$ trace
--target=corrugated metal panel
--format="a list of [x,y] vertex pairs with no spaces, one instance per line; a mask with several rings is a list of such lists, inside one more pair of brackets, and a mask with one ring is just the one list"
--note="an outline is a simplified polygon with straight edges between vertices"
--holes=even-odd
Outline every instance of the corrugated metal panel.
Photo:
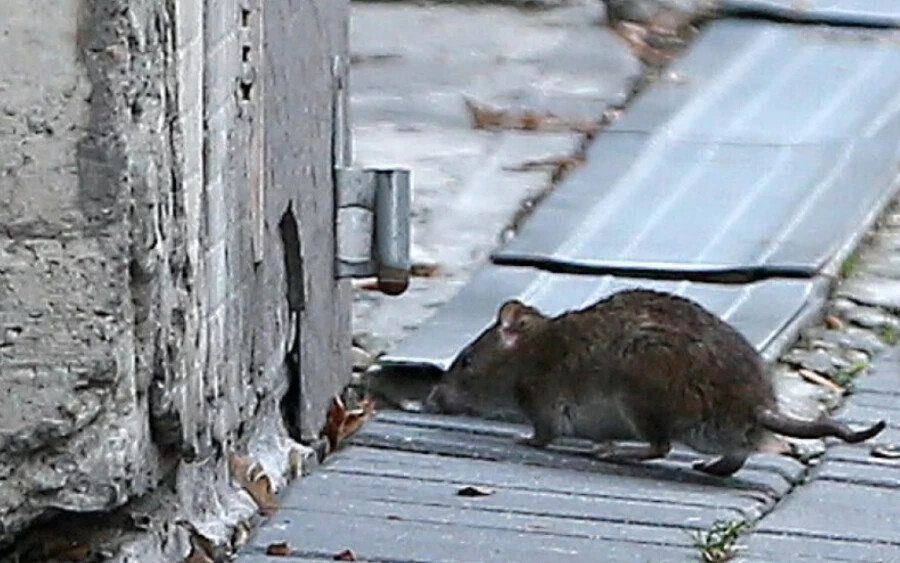
[[895,0],[720,0],[720,6],[723,12],[734,14],[751,14],[782,18],[804,22],[824,22],[841,25],[882,26],[900,26],[900,2]]
[[638,97],[626,113],[591,145],[586,164],[543,202],[512,242],[492,256],[497,263],[533,265],[561,271],[634,272],[663,270],[701,276],[731,273],[751,279],[773,275],[813,276],[843,247],[867,228],[868,222],[895,191],[900,144],[900,42],[894,32],[850,30],[744,21],[724,21],[711,24],[684,59],[675,64],[665,78]]
[[487,266],[481,270],[454,298],[389,354],[379,360],[385,365],[431,366],[447,369],[459,351],[494,321],[497,308],[507,299],[518,298],[551,315],[583,307],[620,290],[638,287],[670,292],[693,299],[737,328],[760,350],[764,351],[792,321],[810,307],[820,307],[823,302],[827,284],[820,280],[768,280],[750,284],[732,285],[562,274],[554,274],[526,268]]

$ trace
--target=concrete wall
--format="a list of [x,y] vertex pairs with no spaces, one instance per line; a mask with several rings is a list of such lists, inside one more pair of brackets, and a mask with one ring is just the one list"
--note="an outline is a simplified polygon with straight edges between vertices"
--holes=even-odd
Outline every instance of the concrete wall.
[[[288,438],[280,411],[286,413],[295,437],[313,438],[322,422],[328,399],[349,377],[348,287],[333,280],[331,145],[332,57],[346,50],[347,0],[285,0],[269,3],[260,21],[260,0],[5,0],[0,33],[0,543],[7,542],[36,519],[60,511],[106,511],[159,497],[163,480],[172,499],[157,502],[166,515],[191,522],[163,556],[161,540],[141,549],[148,561],[188,550],[187,528],[217,540],[230,536],[230,527],[256,508],[228,482],[227,461],[230,453],[250,454],[278,481],[299,447]],[[176,532],[154,529],[158,539]]]

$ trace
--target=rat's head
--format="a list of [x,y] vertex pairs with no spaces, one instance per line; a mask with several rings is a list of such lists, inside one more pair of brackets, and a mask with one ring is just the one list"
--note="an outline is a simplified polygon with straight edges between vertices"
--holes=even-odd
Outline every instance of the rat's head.
[[425,405],[427,411],[454,414],[483,415],[500,411],[516,410],[515,393],[515,384],[522,367],[520,353],[522,337],[547,319],[539,311],[516,300],[511,300],[504,303],[499,309],[496,322],[464,348],[429,396]]

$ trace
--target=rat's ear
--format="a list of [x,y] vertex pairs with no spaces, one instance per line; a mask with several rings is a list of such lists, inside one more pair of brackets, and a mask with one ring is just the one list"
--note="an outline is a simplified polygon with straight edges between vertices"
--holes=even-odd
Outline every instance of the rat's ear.
[[500,346],[507,349],[512,348],[516,345],[522,334],[523,323],[522,320],[529,310],[528,307],[518,300],[509,300],[502,305],[498,312],[498,317],[497,322],[499,330],[500,342]]

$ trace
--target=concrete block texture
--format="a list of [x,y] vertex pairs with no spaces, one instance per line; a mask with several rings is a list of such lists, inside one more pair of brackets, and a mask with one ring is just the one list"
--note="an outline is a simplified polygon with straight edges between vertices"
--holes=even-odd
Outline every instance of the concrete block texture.
[[[0,549],[32,524],[60,513],[126,510],[135,504],[167,506],[165,516],[190,522],[192,531],[225,542],[236,522],[256,511],[250,499],[231,485],[227,469],[230,454],[250,455],[264,467],[277,488],[301,447],[286,436],[313,438],[322,423],[328,400],[349,378],[349,305],[346,283],[334,280],[331,159],[332,58],[346,51],[347,2],[293,0],[263,5],[262,0],[8,0],[0,28]],[[134,561],[178,560],[191,548],[183,527],[156,531],[123,551]],[[288,299],[301,284],[303,302]],[[254,184],[254,170],[265,175]]]

